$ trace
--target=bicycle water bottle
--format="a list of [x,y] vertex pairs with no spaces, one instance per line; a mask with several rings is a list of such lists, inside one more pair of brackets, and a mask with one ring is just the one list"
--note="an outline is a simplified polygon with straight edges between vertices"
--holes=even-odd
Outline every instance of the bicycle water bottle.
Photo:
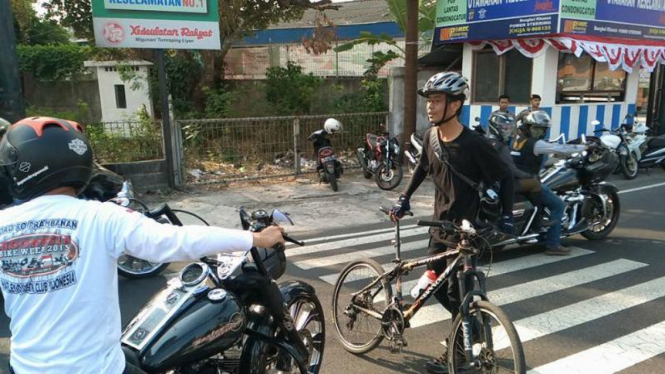
[[420,278],[417,283],[415,287],[411,291],[411,296],[415,299],[419,297],[425,289],[437,279],[437,274],[431,270],[427,270]]

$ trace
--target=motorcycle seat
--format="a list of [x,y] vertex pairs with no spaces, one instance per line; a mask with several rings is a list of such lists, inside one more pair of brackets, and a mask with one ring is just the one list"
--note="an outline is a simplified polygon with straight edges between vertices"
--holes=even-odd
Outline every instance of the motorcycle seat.
[[375,147],[378,146],[379,142],[383,140],[383,138],[373,134],[368,134],[370,133],[366,134],[366,141],[368,145],[371,150],[374,150]]
[[652,138],[647,141],[647,146],[650,148],[665,148],[665,135],[660,135],[662,136],[654,137]]

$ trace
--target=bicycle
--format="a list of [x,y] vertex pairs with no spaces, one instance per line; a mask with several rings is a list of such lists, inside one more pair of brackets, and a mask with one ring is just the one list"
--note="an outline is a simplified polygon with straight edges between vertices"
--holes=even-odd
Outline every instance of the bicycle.
[[[335,285],[333,296],[333,323],[339,339],[346,350],[354,354],[364,354],[376,348],[384,338],[390,340],[390,353],[399,353],[407,344],[402,332],[410,326],[409,322],[430,297],[438,291],[455,270],[458,274],[460,295],[464,295],[459,314],[455,319],[448,341],[454,343],[448,354],[449,373],[467,372],[476,370],[483,373],[498,373],[503,372],[526,373],[526,366],[522,345],[514,325],[502,310],[489,302],[485,289],[485,275],[476,269],[474,257],[480,254],[477,243],[483,240],[482,235],[493,228],[474,229],[467,220],[460,226],[444,221],[419,221],[416,225],[436,227],[459,239],[455,249],[415,260],[401,261],[400,222],[395,222],[395,238],[393,244],[396,250],[393,270],[386,271],[373,259],[364,259],[349,263],[342,271]],[[412,270],[432,262],[455,257],[454,261],[411,304],[403,303],[401,278]],[[365,334],[367,340],[355,340],[343,332],[344,327],[350,332]],[[378,327],[362,331],[364,323],[379,321]],[[354,287],[367,278],[372,280],[366,286]],[[349,302],[341,302],[340,296],[350,295]],[[358,269],[367,269],[370,274],[354,273]],[[387,208],[381,208],[382,213],[389,214]],[[393,297],[393,280],[397,296]],[[342,291],[347,285],[351,290]],[[467,291],[468,283],[473,285]],[[405,214],[412,216],[411,211]]]

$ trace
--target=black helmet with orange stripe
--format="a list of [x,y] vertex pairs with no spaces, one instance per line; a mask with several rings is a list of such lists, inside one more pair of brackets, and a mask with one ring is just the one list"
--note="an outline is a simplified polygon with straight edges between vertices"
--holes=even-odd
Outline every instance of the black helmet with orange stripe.
[[66,186],[75,188],[77,193],[82,191],[89,183],[92,173],[93,156],[91,147],[81,125],[75,122],[47,117],[31,117],[19,121],[11,126],[0,143],[0,164],[4,173],[11,182],[10,191],[13,197],[22,200],[28,200],[44,194],[56,188]]

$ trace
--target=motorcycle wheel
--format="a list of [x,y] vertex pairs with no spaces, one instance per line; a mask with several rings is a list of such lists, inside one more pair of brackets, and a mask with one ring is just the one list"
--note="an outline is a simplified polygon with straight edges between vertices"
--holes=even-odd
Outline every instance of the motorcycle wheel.
[[[598,223],[591,225],[589,229],[581,233],[582,236],[589,240],[598,240],[605,239],[613,230],[616,226],[618,222],[620,214],[620,203],[618,193],[612,193],[608,195],[608,203],[611,209],[610,218]],[[603,209],[599,207],[595,209]]]
[[383,163],[377,168],[375,176],[375,180],[378,187],[383,190],[392,190],[400,184],[403,177],[403,169],[401,165],[394,162],[392,166],[391,170],[387,170],[385,162]]
[[[287,309],[294,320],[294,325],[310,354],[309,360],[308,373],[317,374],[321,369],[325,344],[325,329],[324,312],[316,295],[301,294],[289,302]],[[248,337],[243,350],[249,354],[248,359],[242,361],[238,373],[257,374],[264,374],[278,372],[275,368],[279,359],[279,349],[256,338]],[[297,365],[293,364],[292,358],[288,358],[292,365],[291,371],[279,371],[279,373],[287,373],[300,374]]]
[[338,185],[336,177],[334,172],[332,173],[328,173],[327,172],[328,180],[333,191],[336,192],[338,191]]
[[632,152],[626,156],[622,156],[620,161],[621,169],[623,174],[626,179],[631,180],[637,177],[639,170],[637,156]]

